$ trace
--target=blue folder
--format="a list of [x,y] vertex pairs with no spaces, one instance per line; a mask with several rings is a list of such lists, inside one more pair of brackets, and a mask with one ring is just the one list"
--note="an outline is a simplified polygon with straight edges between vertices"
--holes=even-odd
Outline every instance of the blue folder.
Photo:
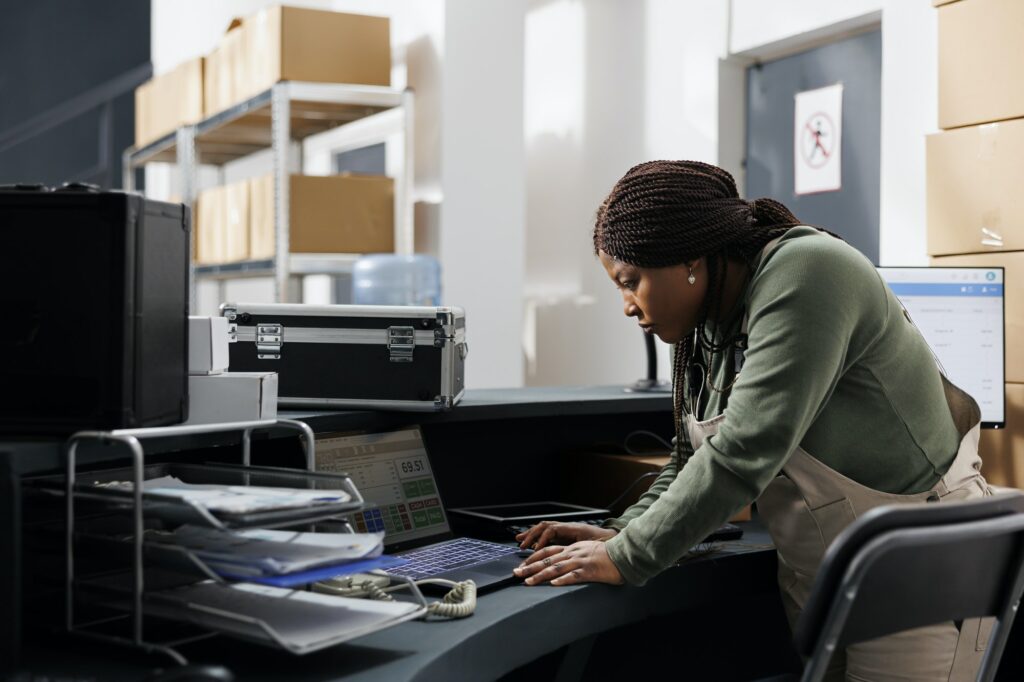
[[408,563],[407,559],[394,556],[382,555],[375,558],[316,568],[284,575],[264,576],[240,575],[214,569],[219,575],[227,579],[273,586],[286,588],[299,586],[343,575],[365,572],[372,570],[390,568]]

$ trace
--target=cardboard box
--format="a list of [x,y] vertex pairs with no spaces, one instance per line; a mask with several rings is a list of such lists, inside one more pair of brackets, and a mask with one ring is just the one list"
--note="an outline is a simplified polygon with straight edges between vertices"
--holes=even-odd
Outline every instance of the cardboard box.
[[223,256],[224,262],[235,262],[249,259],[250,255],[249,246],[250,212],[249,189],[249,181],[242,181],[225,186],[225,216],[224,251]]
[[[1024,154],[1024,119],[935,133],[926,139],[927,161],[927,251],[932,256],[1024,250],[1024,165],[1020,160]],[[963,0],[962,4],[969,4],[975,0]]]
[[933,7],[937,7],[958,1],[959,0],[932,0]]
[[388,18],[292,7],[275,6],[266,8],[249,17],[233,20],[221,42],[208,57],[207,106],[205,115],[211,115],[262,92],[281,80],[389,86],[391,74],[390,22]]
[[206,58],[206,75],[204,83],[205,116],[210,116],[225,109],[241,99],[241,91],[236,84],[240,77],[242,66],[242,40],[241,21],[236,19],[231,22],[226,33],[217,46]]
[[223,255],[225,251],[224,243],[225,235],[222,226],[226,225],[226,192],[224,187],[215,187],[198,193],[194,215],[195,250],[194,259],[197,264],[215,264],[223,262]]
[[215,187],[198,194],[195,215],[196,248],[195,261],[201,264],[216,264],[249,260],[249,221],[250,209],[248,180],[228,185]]
[[991,485],[1024,488],[1024,384],[1009,382],[1006,386],[1006,428],[998,430],[982,429],[979,449],[983,462],[982,473]]
[[221,374],[229,368],[229,335],[227,318],[215,317],[189,316],[189,375],[200,375]]
[[[625,492],[628,486],[645,474],[659,472],[669,461],[668,454],[655,454],[643,456],[608,453],[578,452],[564,455],[560,461],[560,501],[603,508]],[[638,500],[656,480],[656,475],[642,480],[610,511],[617,516]],[[751,509],[748,505],[729,521],[746,521],[751,519]]]
[[1016,350],[1024,347],[1024,252],[1009,252],[994,254],[978,254],[932,258],[930,264],[937,267],[1005,267],[1004,305],[1005,317],[1005,355],[1006,381],[1012,383],[1024,383],[1024,355]]
[[252,96],[283,80],[389,86],[391,74],[390,22],[388,18],[291,7],[274,6],[265,8],[242,22],[243,64],[240,83],[241,99]]
[[[394,195],[393,182],[390,178],[374,176],[309,176],[291,175],[290,180],[290,252],[295,253],[361,253],[392,252],[394,248]],[[270,258],[274,253],[273,182],[271,175],[250,181],[251,210],[250,223],[250,254],[253,259]]]
[[223,423],[275,419],[277,414],[278,376],[276,372],[227,372],[219,374],[189,376],[189,417],[185,424]]
[[1019,0],[962,0],[938,8],[939,70],[938,74],[939,126],[945,129],[1024,116],[1024,89],[1020,85],[1020,74],[1024,72],[1024,48],[1019,35],[1024,25],[1024,3]]
[[[276,251],[274,225],[274,202],[273,179],[272,174],[250,180],[250,230],[249,234],[251,259],[256,260],[269,259],[274,257]],[[290,226],[292,233],[296,228],[294,221],[290,221]]]
[[155,77],[137,88],[135,92],[135,147],[140,148],[160,138],[181,126],[194,123],[204,117],[204,83],[205,59],[200,57],[182,63],[170,72]]

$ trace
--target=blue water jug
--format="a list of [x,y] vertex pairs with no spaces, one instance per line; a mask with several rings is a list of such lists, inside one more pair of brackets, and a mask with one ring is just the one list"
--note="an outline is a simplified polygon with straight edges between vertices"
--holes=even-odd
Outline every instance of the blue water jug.
[[441,298],[441,269],[437,259],[428,255],[371,254],[359,258],[354,266],[352,278],[352,303],[359,305],[408,305],[439,306]]

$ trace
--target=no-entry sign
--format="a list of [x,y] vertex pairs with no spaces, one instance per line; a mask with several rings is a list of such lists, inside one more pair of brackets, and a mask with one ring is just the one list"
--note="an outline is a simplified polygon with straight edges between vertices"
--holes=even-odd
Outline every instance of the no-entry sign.
[[843,84],[836,84],[828,87],[797,93],[795,97],[794,144],[795,193],[800,195],[841,189],[842,111]]

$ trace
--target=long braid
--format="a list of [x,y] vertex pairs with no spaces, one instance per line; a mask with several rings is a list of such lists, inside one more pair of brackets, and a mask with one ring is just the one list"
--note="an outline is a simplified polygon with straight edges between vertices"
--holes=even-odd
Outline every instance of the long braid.
[[[695,161],[651,161],[634,166],[618,182],[598,210],[593,237],[595,253],[603,251],[616,260],[638,267],[655,268],[677,265],[706,257],[708,282],[708,292],[698,313],[697,342],[704,351],[714,354],[731,347],[736,338],[717,339],[728,259],[735,258],[750,263],[768,242],[801,223],[784,205],[772,199],[761,198],[751,202],[740,199],[732,175],[719,167]],[[692,335],[675,344],[673,389],[676,436],[681,438],[687,376],[697,350]],[[714,329],[706,330],[708,319],[714,320]]]
[[683,412],[682,407],[685,401],[685,382],[680,377],[680,368],[688,368],[691,362],[693,341],[691,336],[687,336],[685,339],[675,344],[673,360],[674,373],[672,386],[673,390],[673,413],[675,434],[678,438],[682,432]]

